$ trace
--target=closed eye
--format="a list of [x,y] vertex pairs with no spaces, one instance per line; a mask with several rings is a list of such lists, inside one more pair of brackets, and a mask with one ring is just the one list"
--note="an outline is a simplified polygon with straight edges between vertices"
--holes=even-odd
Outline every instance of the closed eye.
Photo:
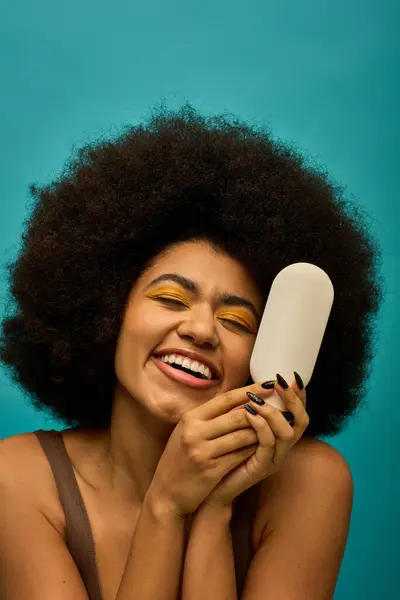
[[182,301],[177,299],[173,297],[161,296],[159,296],[155,298],[155,299],[163,303],[172,305],[179,306],[187,307],[188,305]]
[[242,331],[247,333],[251,333],[252,332],[249,328],[242,324],[237,321],[229,319],[221,318],[218,319],[221,321],[223,321],[228,324],[233,326]]
[[[183,301],[176,298],[172,296],[156,296],[155,300],[162,302],[164,304],[176,307],[181,307],[188,308],[189,306]],[[236,320],[224,318],[222,317],[218,317],[219,321],[221,321],[234,327],[237,329],[246,333],[253,333],[251,328],[241,323]]]

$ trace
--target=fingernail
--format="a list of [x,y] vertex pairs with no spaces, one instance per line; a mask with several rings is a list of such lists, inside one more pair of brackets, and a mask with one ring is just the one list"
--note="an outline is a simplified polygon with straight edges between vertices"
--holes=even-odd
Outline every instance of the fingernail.
[[262,388],[267,389],[273,389],[275,386],[275,380],[269,380],[262,384],[261,385]]
[[280,386],[284,388],[284,389],[288,389],[289,386],[288,385],[284,378],[278,373],[277,376],[277,380]]
[[254,415],[258,414],[257,413],[254,409],[247,404],[245,404],[244,407],[248,412]]
[[287,421],[289,421],[289,422],[294,420],[294,414],[289,411],[282,411],[282,414]]
[[303,390],[304,388],[304,384],[300,376],[297,372],[294,371],[295,378],[298,386],[301,389],[299,390]]
[[260,406],[265,404],[265,402],[263,399],[251,392],[246,392],[247,395],[250,399],[252,401]]

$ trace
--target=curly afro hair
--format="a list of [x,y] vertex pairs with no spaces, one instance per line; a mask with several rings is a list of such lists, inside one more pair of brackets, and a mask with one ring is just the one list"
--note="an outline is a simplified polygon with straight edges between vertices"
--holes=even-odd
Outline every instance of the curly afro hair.
[[246,124],[233,115],[203,116],[187,103],[178,110],[156,109],[140,124],[124,128],[114,139],[99,139],[76,150],[57,180],[44,186],[29,185],[34,204],[17,259],[7,264],[10,293],[15,301],[14,312],[3,317],[0,341],[0,358],[16,384],[21,386],[35,409],[47,412],[62,425],[101,428],[109,426],[115,385],[114,353],[129,293],[141,273],[157,254],[174,242],[203,238],[240,261],[255,279],[266,298],[275,275],[288,264],[301,261],[315,263],[329,274],[335,289],[335,299],[313,376],[307,388],[307,411],[311,420],[304,437],[331,436],[339,432],[365,399],[365,385],[374,353],[373,327],[382,299],[382,279],[378,274],[381,252],[366,226],[366,220],[354,202],[345,201],[342,188],[321,169],[305,163],[306,159],[295,148],[274,139],[267,128]]

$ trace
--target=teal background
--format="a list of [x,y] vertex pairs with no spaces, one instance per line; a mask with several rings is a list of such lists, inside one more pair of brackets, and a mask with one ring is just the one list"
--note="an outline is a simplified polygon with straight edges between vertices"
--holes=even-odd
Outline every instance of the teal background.
[[[64,2],[16,0],[0,4],[1,92],[0,98],[1,156],[0,247],[2,264],[16,254],[28,212],[28,183],[47,181],[58,175],[74,144],[117,132],[125,124],[136,122],[164,98],[172,109],[188,100],[205,113],[233,112],[250,122],[269,124],[276,136],[295,144],[330,172],[370,215],[370,225],[382,248],[386,294],[378,324],[379,341],[371,375],[365,407],[342,434],[327,441],[344,454],[352,469],[356,489],[350,533],[335,596],[336,600],[371,599],[400,596],[398,577],[398,553],[400,492],[398,458],[399,395],[397,382],[399,357],[399,264],[400,259],[397,146],[398,133],[396,73],[398,48],[395,44],[395,3],[387,1],[304,0],[300,2],[248,0],[246,4],[227,0],[129,2],[125,0]],[[5,370],[0,370],[0,438],[40,428],[58,428],[50,419],[30,408],[23,392],[11,383]],[[0,272],[2,311],[6,292],[5,271]]]

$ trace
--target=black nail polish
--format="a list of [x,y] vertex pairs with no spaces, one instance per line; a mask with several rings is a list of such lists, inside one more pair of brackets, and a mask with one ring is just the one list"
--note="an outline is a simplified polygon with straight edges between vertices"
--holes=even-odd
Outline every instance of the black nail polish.
[[288,389],[289,386],[288,385],[284,378],[278,373],[277,376],[277,380],[280,386],[284,388],[284,389]]
[[258,414],[257,413],[254,409],[247,404],[245,404],[244,407],[248,412],[254,415]]
[[268,381],[267,381],[262,384],[261,385],[262,388],[267,389],[273,389],[275,386],[275,380],[270,380]]
[[290,422],[290,421],[294,421],[294,414],[289,411],[282,411],[282,414],[286,420]]
[[246,392],[247,395],[250,399],[252,401],[260,406],[265,404],[265,402],[263,399],[251,392]]
[[298,386],[299,386],[300,390],[303,390],[304,388],[304,384],[300,376],[297,372],[294,371],[295,378]]

